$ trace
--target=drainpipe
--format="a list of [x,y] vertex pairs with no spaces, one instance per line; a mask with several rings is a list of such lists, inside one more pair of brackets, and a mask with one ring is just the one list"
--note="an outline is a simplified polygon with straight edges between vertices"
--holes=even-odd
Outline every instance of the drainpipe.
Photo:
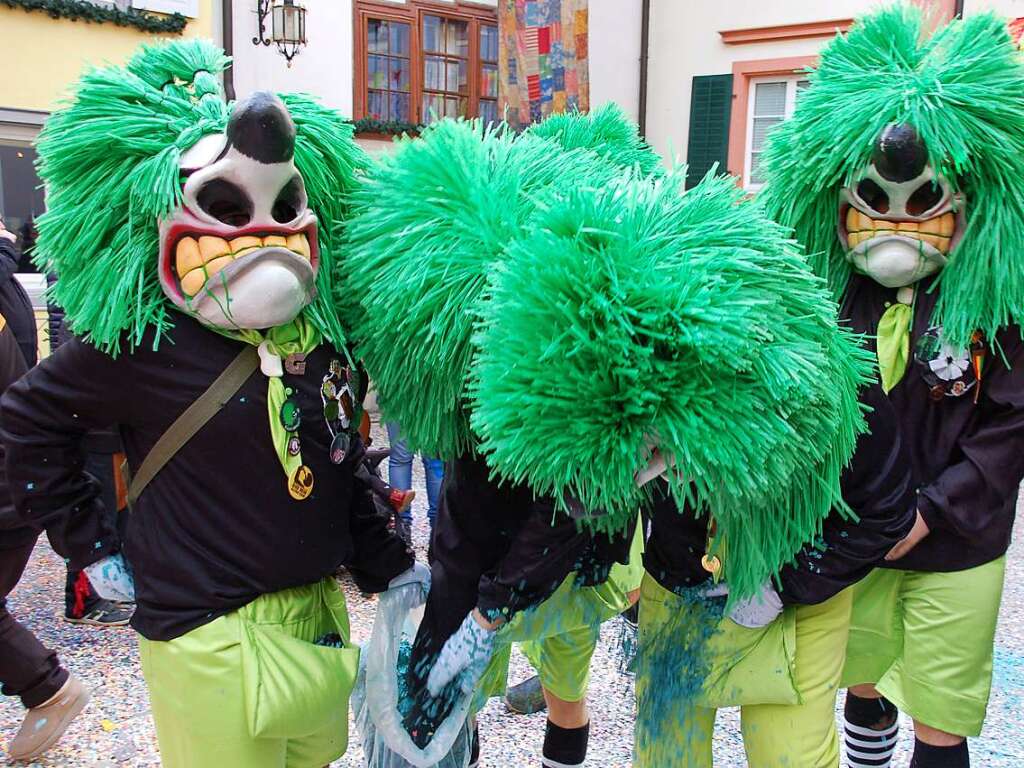
[[[233,0],[221,0],[222,18],[222,46],[227,56],[232,58],[233,54]],[[229,64],[223,73],[223,87],[226,100],[230,102],[236,100],[236,95],[233,78],[233,65]]]
[[646,138],[648,82],[649,39],[650,29],[650,0],[642,0],[640,69],[639,82],[638,125],[640,136]]
[[954,5],[954,18],[963,18],[964,8],[964,4],[965,0],[955,0]]

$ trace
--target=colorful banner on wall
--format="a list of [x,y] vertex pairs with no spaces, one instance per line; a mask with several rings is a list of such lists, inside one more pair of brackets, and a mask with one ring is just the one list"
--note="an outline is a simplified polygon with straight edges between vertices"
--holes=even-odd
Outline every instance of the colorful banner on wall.
[[522,128],[551,114],[576,109],[589,110],[588,0],[499,0],[499,26],[501,41],[499,56],[499,114],[504,114],[512,126]]

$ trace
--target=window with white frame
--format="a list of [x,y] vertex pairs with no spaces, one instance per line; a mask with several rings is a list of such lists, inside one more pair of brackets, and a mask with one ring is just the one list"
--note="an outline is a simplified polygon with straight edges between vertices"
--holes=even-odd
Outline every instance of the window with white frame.
[[751,80],[747,113],[744,185],[746,189],[753,191],[763,186],[764,180],[759,167],[768,132],[776,125],[792,115],[799,93],[810,84],[804,75],[787,77],[768,77]]

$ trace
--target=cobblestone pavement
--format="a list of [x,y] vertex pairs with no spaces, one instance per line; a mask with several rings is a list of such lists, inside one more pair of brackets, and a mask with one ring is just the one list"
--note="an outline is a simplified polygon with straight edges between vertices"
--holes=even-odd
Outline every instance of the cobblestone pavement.
[[[159,766],[159,762],[144,684],[138,666],[137,645],[131,630],[81,628],[61,621],[63,564],[42,540],[25,576],[10,601],[13,614],[30,626],[93,691],[93,700],[55,748],[37,765],[70,767]],[[975,764],[994,768],[1024,765],[1024,747],[1020,714],[1024,709],[1024,582],[1020,560],[1024,547],[1018,536],[1010,555],[995,661],[994,688],[984,735],[970,743]],[[615,652],[617,627],[614,623],[605,626],[594,660],[590,698],[592,717],[591,744],[587,765],[596,768],[623,768],[630,765],[633,713],[631,681],[618,672]],[[525,717],[509,715],[500,700],[493,700],[481,714],[482,768],[507,768],[538,765],[545,719],[543,714]],[[736,711],[721,712],[716,740],[716,766],[744,766]],[[363,599],[351,585],[345,585],[355,641],[368,638],[374,610],[374,601]],[[427,531],[425,519],[426,503],[422,467],[417,459],[413,481],[419,493],[414,505],[415,541],[422,557],[425,551]],[[0,755],[15,732],[24,712],[16,699],[0,698]],[[357,735],[353,731],[349,753],[334,764],[334,768],[359,768],[362,764]],[[895,766],[907,766],[912,740],[909,727],[903,727]],[[531,674],[523,658],[516,653],[509,679],[516,683]]]

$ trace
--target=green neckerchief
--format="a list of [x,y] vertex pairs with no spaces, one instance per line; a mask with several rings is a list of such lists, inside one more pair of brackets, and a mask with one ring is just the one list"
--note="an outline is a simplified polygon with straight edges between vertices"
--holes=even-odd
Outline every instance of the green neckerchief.
[[[266,342],[266,349],[282,361],[291,354],[307,355],[321,344],[321,334],[304,316],[300,316],[290,323],[272,328],[265,332],[247,329],[231,330],[220,330],[224,335],[250,344],[259,348]],[[281,412],[287,397],[283,381],[280,375],[268,376],[268,390],[267,403],[271,437],[280,462],[288,479],[302,464],[301,451],[293,456],[287,451],[290,433],[286,431],[281,420]]]
[[877,330],[877,353],[883,390],[887,394],[901,381],[906,372],[910,355],[910,334],[913,311],[911,304],[896,301],[891,304],[880,319]]

